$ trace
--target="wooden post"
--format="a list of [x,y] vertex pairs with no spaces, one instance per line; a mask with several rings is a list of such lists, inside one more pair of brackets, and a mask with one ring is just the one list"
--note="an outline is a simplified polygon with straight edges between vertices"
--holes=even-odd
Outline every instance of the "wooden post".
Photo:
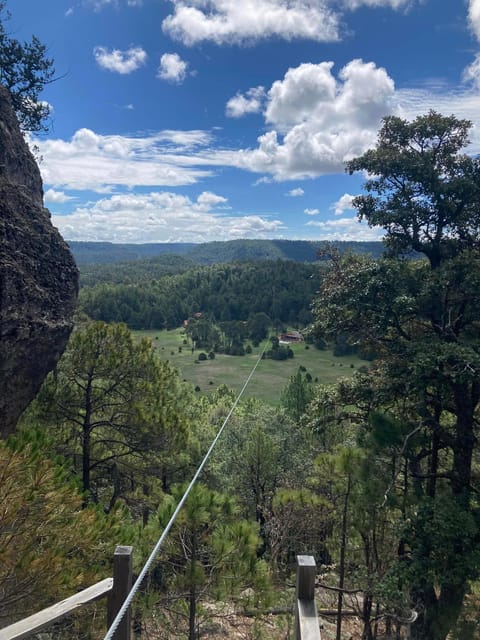
[[311,556],[299,555],[297,558],[297,572],[296,595],[297,599],[308,600],[312,600],[314,597],[314,592],[316,573],[316,566],[315,559]]
[[[132,585],[132,552],[133,548],[130,546],[117,546],[114,554],[113,587],[108,597],[107,610],[107,624],[109,628],[129,593]],[[120,623],[113,636],[115,640],[130,640],[131,636],[131,609],[129,608]]]
[[320,629],[314,597],[316,570],[316,564],[313,556],[303,556],[297,556],[297,572],[296,595],[295,618],[295,640],[320,640]]

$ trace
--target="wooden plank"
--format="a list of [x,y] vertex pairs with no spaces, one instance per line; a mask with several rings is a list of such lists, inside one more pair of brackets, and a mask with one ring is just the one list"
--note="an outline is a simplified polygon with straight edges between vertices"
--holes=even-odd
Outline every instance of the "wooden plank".
[[105,596],[112,590],[113,584],[113,578],[107,578],[102,581],[56,604],[0,630],[0,640],[20,640],[46,627],[52,623],[61,619],[67,615]]
[[299,636],[300,640],[321,640],[319,622],[315,602],[312,600],[298,600],[297,604],[298,608]]

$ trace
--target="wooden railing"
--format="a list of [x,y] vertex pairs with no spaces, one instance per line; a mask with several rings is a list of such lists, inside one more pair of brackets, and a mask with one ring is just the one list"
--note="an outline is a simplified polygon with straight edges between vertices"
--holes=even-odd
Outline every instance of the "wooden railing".
[[[20,640],[28,637],[95,601],[107,596],[107,625],[110,626],[131,588],[132,580],[132,546],[117,546],[114,555],[113,578],[107,578],[80,592],[56,604],[0,630],[0,640]],[[115,640],[130,640],[130,613],[129,611],[120,624],[114,636]]]
[[296,591],[295,614],[295,640],[321,640],[320,628],[314,596],[316,572],[316,564],[313,556],[298,555],[297,558],[297,574]]
[[[132,584],[132,546],[117,546],[114,555],[113,578],[107,578],[84,590],[56,604],[0,630],[0,640],[20,640],[28,637],[95,601],[107,596],[107,626],[110,626],[129,592]],[[297,556],[297,575],[295,613],[295,640],[321,640],[320,628],[314,596],[316,565],[313,556]],[[114,635],[114,640],[131,640],[131,616],[129,610],[122,620]]]

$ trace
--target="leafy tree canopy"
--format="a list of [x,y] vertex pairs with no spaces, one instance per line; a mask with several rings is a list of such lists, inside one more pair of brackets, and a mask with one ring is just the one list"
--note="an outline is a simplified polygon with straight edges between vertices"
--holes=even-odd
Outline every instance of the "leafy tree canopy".
[[45,85],[52,81],[54,73],[53,60],[47,57],[46,46],[42,44],[36,36],[32,36],[30,41],[21,42],[9,34],[6,28],[6,23],[11,16],[6,9],[6,2],[0,0],[0,83],[9,90],[13,106],[22,129],[35,132],[46,130],[45,121],[50,112],[49,104],[39,101],[39,95]]
[[347,172],[365,171],[372,176],[365,184],[366,194],[353,199],[361,219],[365,218],[370,226],[382,226],[386,231],[386,243],[394,255],[414,250],[426,255],[432,267],[436,268],[445,259],[457,255],[459,251],[474,246],[479,241],[480,215],[480,160],[459,152],[469,143],[468,135],[472,122],[431,112],[410,122],[394,116],[386,117],[379,133],[377,146],[347,163]]
[[167,363],[158,360],[149,340],[136,341],[124,325],[95,322],[74,332],[55,372],[47,378],[38,397],[30,409],[30,419],[34,422],[50,426],[59,451],[73,462],[74,468],[82,474],[83,489],[93,501],[112,507],[116,500],[130,495],[137,485],[148,483],[165,474],[172,454],[184,444],[187,433],[187,424],[185,388],[180,384],[177,373]]

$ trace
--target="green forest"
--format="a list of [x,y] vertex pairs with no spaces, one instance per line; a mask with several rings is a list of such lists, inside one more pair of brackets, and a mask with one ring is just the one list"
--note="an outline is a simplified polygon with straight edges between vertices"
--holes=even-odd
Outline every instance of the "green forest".
[[[108,322],[124,322],[132,329],[174,329],[197,313],[207,314],[217,322],[246,321],[254,314],[265,313],[275,325],[280,323],[307,325],[311,320],[310,305],[319,285],[319,267],[314,264],[305,264],[282,260],[233,263],[187,268],[181,258],[178,262],[172,261],[167,267],[162,260],[143,261],[117,265],[106,271],[89,268],[86,275],[81,278],[82,286],[79,298],[79,308],[93,319]],[[172,274],[164,271],[178,268],[178,273]],[[107,280],[111,271],[113,282]]]
[[[410,637],[416,640],[477,639],[480,598],[480,461],[478,444],[480,371],[480,160],[464,154],[471,123],[432,112],[409,122],[393,116],[384,119],[376,147],[347,163],[347,171],[368,173],[363,194],[353,201],[360,218],[385,230],[384,254],[357,253],[326,245],[318,262],[254,259],[198,266],[189,255],[162,256],[99,267],[81,266],[81,288],[75,326],[65,353],[22,418],[16,434],[0,444],[0,624],[6,624],[61,599],[111,574],[111,553],[116,544],[134,545],[136,574],[161,533],[237,396],[226,383],[199,394],[159,352],[153,341],[131,330],[183,328],[186,348],[213,359],[220,353],[240,362],[263,343],[266,358],[291,361],[290,348],[277,337],[293,328],[301,330],[311,356],[333,348],[338,356],[357,354],[369,359],[333,380],[313,379],[301,365],[281,390],[278,407],[251,396],[240,402],[201,477],[191,493],[134,604],[134,627],[139,638],[218,638],[240,628],[244,638],[292,638],[295,559],[298,554],[314,555],[319,567],[317,582],[321,609],[327,609],[323,639],[359,637],[369,640]],[[96,613],[74,616],[54,627],[56,638],[101,638],[105,630],[100,604]]]

